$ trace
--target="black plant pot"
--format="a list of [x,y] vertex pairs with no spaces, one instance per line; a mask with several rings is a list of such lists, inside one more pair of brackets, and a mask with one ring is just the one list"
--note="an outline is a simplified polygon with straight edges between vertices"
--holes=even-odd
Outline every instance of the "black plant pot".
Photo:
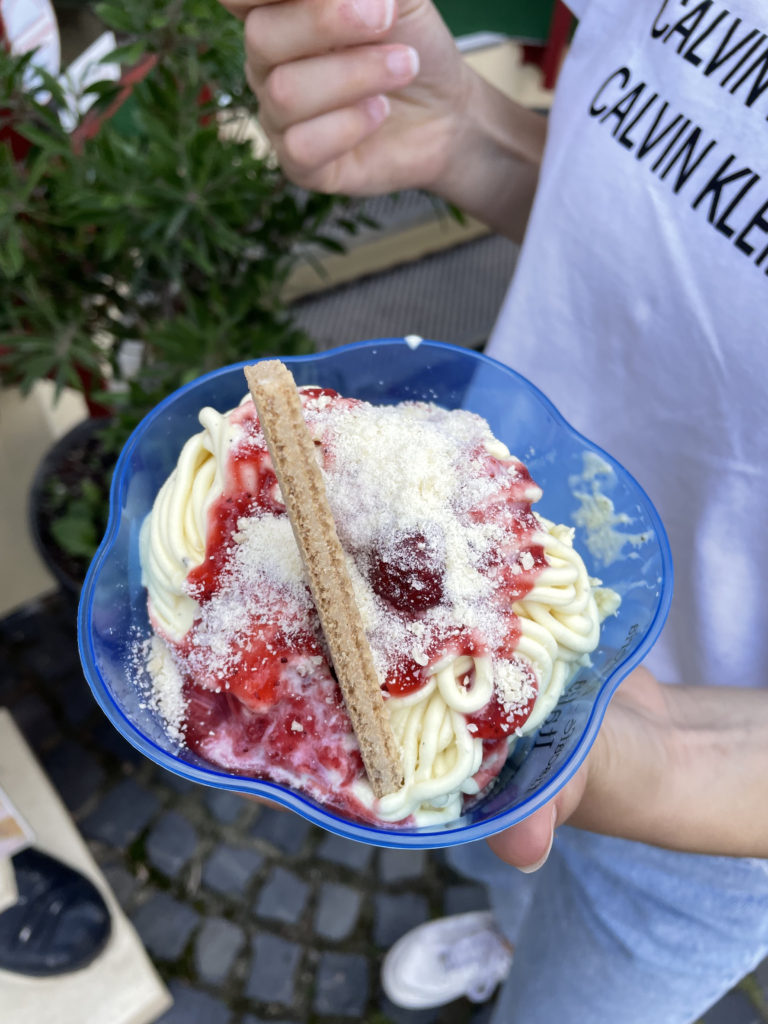
[[34,476],[29,497],[29,524],[34,543],[42,559],[61,587],[73,597],[78,597],[91,559],[71,555],[61,547],[51,530],[51,525],[60,511],[52,496],[54,481],[73,491],[85,476],[104,486],[106,503],[107,481],[113,459],[103,454],[100,437],[109,421],[104,419],[90,418],[78,424],[58,440],[45,455]]

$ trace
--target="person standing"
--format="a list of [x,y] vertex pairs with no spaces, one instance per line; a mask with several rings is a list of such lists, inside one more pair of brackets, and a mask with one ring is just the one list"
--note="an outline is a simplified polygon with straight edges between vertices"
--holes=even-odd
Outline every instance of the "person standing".
[[[276,3],[230,0],[225,6],[245,19],[248,79],[260,101],[260,118],[287,175],[305,188],[364,196],[409,187],[426,188],[523,244],[513,280],[486,351],[539,385],[574,426],[620,459],[648,491],[667,526],[676,566],[676,594],[668,623],[644,669],[620,687],[592,756],[554,802],[491,842],[456,849],[453,864],[487,885],[493,913],[432,923],[401,940],[384,962],[384,988],[402,1006],[438,1005],[462,993],[485,999],[502,982],[493,1018],[499,1024],[560,1020],[602,1024],[690,1024],[768,953],[768,819],[765,785],[768,581],[768,538],[761,525],[768,507],[768,348],[763,344],[768,308],[768,8],[755,0],[569,0],[579,20],[548,119],[513,103],[466,67],[431,0],[284,0]],[[541,867],[534,876],[508,867]]]

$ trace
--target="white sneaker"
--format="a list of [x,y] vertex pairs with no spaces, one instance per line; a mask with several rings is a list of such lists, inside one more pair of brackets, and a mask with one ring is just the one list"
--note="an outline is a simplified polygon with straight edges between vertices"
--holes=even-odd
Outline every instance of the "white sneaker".
[[462,996],[478,1003],[486,1001],[509,972],[513,957],[511,948],[496,927],[491,912],[484,911],[460,914],[430,921],[409,931],[394,944],[383,961],[381,975],[383,989],[392,1003],[407,1009],[422,1009],[444,1005]]

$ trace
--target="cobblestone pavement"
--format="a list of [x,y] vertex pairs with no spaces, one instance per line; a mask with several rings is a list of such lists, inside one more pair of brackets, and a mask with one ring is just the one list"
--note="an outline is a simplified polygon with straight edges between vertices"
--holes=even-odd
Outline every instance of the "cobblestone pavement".
[[[379,988],[378,969],[384,950],[405,931],[431,917],[488,906],[484,891],[455,875],[437,852],[381,850],[328,835],[295,815],[258,806],[237,796],[192,785],[163,771],[127,745],[99,710],[82,675],[76,650],[74,602],[60,593],[21,610],[0,623],[0,704],[8,707],[55,784],[176,1000],[160,1024],[347,1024],[352,1020],[376,1024],[484,1024],[493,1006],[476,1007],[462,1000],[436,1011],[406,1012],[390,1004]],[[705,1024],[761,1024],[768,1021],[768,961],[706,1015]]]

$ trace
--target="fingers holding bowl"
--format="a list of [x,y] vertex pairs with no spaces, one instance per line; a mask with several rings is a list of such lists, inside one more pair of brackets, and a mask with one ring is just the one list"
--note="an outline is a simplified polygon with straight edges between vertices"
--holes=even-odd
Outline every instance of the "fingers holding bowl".
[[275,66],[349,47],[375,42],[392,27],[395,17],[395,0],[328,0],[322,3],[309,3],[305,0],[282,0],[253,7],[245,18],[245,46],[247,63],[257,75]]
[[419,69],[418,53],[408,45],[357,46],[337,53],[308,58],[272,67],[260,83],[257,76],[251,75],[252,84],[258,88],[261,107],[261,118],[267,120],[272,130],[279,131],[329,112],[344,109],[376,96],[404,87],[414,79]]

